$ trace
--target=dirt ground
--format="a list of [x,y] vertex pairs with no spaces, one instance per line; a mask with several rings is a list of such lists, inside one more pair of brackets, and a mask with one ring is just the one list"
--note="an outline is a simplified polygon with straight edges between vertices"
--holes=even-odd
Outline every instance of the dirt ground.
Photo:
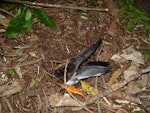
[[[131,65],[131,61],[126,62],[121,64],[111,60],[111,57],[115,54],[132,45],[139,51],[143,54],[143,50],[149,50],[150,44],[146,38],[147,35],[142,27],[136,27],[130,31],[124,29],[118,25],[118,20],[120,16],[115,2],[106,0],[102,1],[98,0],[98,7],[104,8],[108,8],[110,10],[108,12],[86,11],[61,8],[43,8],[53,19],[56,23],[56,28],[50,28],[43,24],[40,20],[36,19],[34,20],[33,29],[31,33],[27,35],[24,31],[18,36],[14,39],[10,39],[6,38],[5,33],[0,33],[0,98],[0,113],[68,113],[72,113],[76,112],[83,113],[91,112],[96,113],[101,111],[101,113],[131,113],[134,109],[139,108],[142,113],[143,113],[147,110],[148,106],[145,107],[137,102],[130,101],[137,97],[139,98],[146,90],[146,96],[143,96],[148,98],[148,94],[150,93],[150,89],[147,87],[141,88],[142,91],[136,94],[132,95],[133,99],[121,98],[129,93],[127,93],[129,87],[125,86],[116,91],[101,98],[96,101],[86,105],[86,107],[77,107],[61,106],[59,107],[50,105],[50,101],[51,95],[63,95],[67,92],[58,85],[60,81],[56,81],[56,77],[53,74],[54,70],[60,66],[65,64],[67,60],[68,60],[76,56],[92,44],[98,39],[105,33],[107,35],[102,39],[103,43],[98,49],[93,56],[91,56],[90,60],[95,61],[105,61],[110,62],[113,71],[107,74],[102,77],[98,77],[97,87],[99,95],[107,92],[108,87],[108,83],[112,75],[116,70],[121,69],[120,76],[115,80],[114,84],[120,83],[120,81],[123,81],[123,72]],[[43,3],[88,7],[93,7],[88,4],[89,0],[73,1],[68,0],[62,1],[47,1],[43,1]],[[80,101],[85,102],[93,97],[86,94],[84,96],[80,96],[76,94],[72,94]],[[150,65],[149,59],[144,58],[145,63],[139,66],[139,69],[142,69]],[[93,87],[95,87],[95,77],[84,80],[88,83]],[[10,69],[14,69],[16,73],[12,76],[7,73]],[[114,98],[114,95],[119,93],[122,96]],[[81,88],[81,85],[77,83],[76,87]],[[117,99],[122,101],[120,104],[116,102]],[[148,101],[144,103],[148,103],[150,107],[150,100],[146,99]],[[136,84],[137,79],[131,81]],[[53,102],[57,99],[53,98]],[[139,76],[138,80],[141,79]],[[34,85],[37,83],[38,85]]]

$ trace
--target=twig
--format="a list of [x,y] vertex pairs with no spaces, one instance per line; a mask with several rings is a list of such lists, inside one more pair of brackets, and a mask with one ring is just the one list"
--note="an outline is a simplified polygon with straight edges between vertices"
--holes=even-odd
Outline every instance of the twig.
[[8,98],[7,100],[4,96],[3,98],[11,112],[11,113],[15,113],[14,112],[11,106],[9,100],[8,102]]
[[42,106],[42,103],[41,98],[39,94],[37,94],[38,102],[38,109],[37,107],[38,113],[40,113],[40,110]]
[[[95,86],[96,92],[99,96],[98,86],[97,85],[98,81],[98,77],[96,75],[96,85]],[[100,104],[99,100],[100,99],[97,99],[97,103],[98,113],[101,113],[100,105],[99,102]]]
[[141,104],[140,99],[137,97],[132,96],[128,94],[121,93],[115,92],[114,92],[110,94],[109,97],[117,99],[120,99],[127,100],[133,103],[140,104]]
[[66,86],[66,80],[67,70],[68,64],[68,60],[67,60],[64,71],[64,86],[66,90],[73,99],[81,105],[81,108],[83,108],[89,112],[90,113],[94,113],[86,107],[84,103],[80,101],[69,92]]
[[19,64],[18,66],[22,67],[34,64],[39,62],[43,59],[41,58],[40,58],[30,61]]
[[20,67],[22,67],[34,64],[39,62],[43,59],[41,58],[31,61],[26,62],[19,64],[17,64],[14,68],[16,72],[19,76],[19,78],[22,78],[22,73],[20,71]]
[[146,73],[147,72],[150,72],[148,71],[147,71],[148,69],[147,68],[142,70],[140,70],[142,71],[138,73],[140,74],[135,74],[130,77],[129,78],[125,80],[120,82],[117,86],[115,86],[110,89],[107,89],[109,90],[105,92],[105,93],[97,95],[93,97],[86,102],[86,105],[89,105],[93,103],[97,100],[97,97],[99,99],[108,95],[115,91],[116,91],[128,84],[130,82],[140,77],[143,73],[143,71],[144,73],[146,69]]
[[65,66],[64,75],[64,83],[66,89],[66,81],[67,73],[68,61],[69,63],[68,59]]
[[11,13],[5,10],[0,8],[0,11],[9,15],[13,17],[14,17],[16,16]]
[[48,113],[48,108],[53,111],[53,110],[50,106],[49,108],[48,98],[46,94],[44,89],[42,89],[43,95],[44,93],[45,104],[46,108],[45,109],[45,113]]
[[82,7],[70,6],[58,5],[52,4],[48,4],[33,2],[25,1],[11,0],[1,0],[1,1],[14,3],[27,4],[37,6],[47,7],[58,8],[62,8],[69,9],[78,10],[91,11],[104,11],[105,12],[109,10],[106,8],[92,8]]
[[[98,77],[96,75],[96,83],[95,87],[97,94],[98,96],[99,94],[99,93],[97,85],[98,81]],[[99,103],[99,98],[97,98],[97,101],[98,113],[101,113],[100,104],[99,105],[100,101]],[[102,46],[100,50],[99,49],[98,53],[96,57],[96,61],[98,61],[98,58],[102,50],[103,46],[103,43]]]

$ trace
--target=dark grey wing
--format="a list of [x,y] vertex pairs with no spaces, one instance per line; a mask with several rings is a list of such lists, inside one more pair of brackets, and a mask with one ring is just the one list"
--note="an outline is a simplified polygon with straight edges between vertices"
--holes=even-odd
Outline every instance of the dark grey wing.
[[78,68],[76,72],[67,82],[68,85],[73,85],[77,83],[79,82],[77,81],[84,79],[96,76],[100,76],[107,73],[108,72],[110,72],[111,68],[110,69],[109,63],[105,62],[87,62],[89,63],[85,63]]
[[74,65],[75,65],[74,69],[77,70],[79,66],[83,63],[95,52],[102,42],[101,38],[97,40],[97,42],[93,44],[88,48],[76,57],[71,60],[70,60],[69,64]]
[[80,67],[77,71],[76,75],[78,80],[79,80],[95,76],[99,76],[105,74],[111,70],[111,69],[108,62],[88,62],[86,63],[81,66]]
[[[69,80],[73,74],[74,74],[81,64],[87,60],[96,50],[102,42],[101,38],[99,39],[98,39],[96,43],[93,44],[88,48],[76,57],[70,60],[68,64],[67,73],[67,80]],[[56,70],[55,70],[54,74],[59,78],[62,80],[63,80],[64,70],[65,66],[63,66],[61,67]]]

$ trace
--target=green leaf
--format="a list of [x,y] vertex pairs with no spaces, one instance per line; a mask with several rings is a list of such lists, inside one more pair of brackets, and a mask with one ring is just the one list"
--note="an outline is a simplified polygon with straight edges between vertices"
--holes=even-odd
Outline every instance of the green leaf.
[[134,113],[143,113],[140,111],[134,111]]
[[125,13],[129,13],[129,10],[125,9],[126,8],[122,8],[118,10],[120,11],[118,12],[125,14]]
[[127,19],[132,19],[130,18],[135,17],[134,13],[131,14],[125,15],[124,14],[121,18],[122,20]]
[[119,9],[125,6],[126,0],[120,0],[117,4],[117,6]]
[[49,15],[43,10],[37,9],[38,8],[33,8],[34,13],[37,18],[38,18],[44,23],[51,28],[55,27],[55,23]]
[[22,11],[21,8],[19,8],[16,14],[16,17],[21,15]]
[[149,21],[150,23],[150,18],[144,15],[139,18],[145,21]]
[[144,23],[144,27],[148,30],[150,30],[150,24],[146,23]]
[[16,4],[12,4],[8,5],[6,7],[2,8],[7,11],[10,11],[16,8]]
[[130,4],[133,5],[134,5],[134,0],[129,0]]
[[98,16],[101,16],[103,14],[101,13],[103,12],[99,11],[97,12]]
[[27,34],[28,32],[29,34],[32,29],[32,24],[33,20],[31,11],[29,10],[28,10],[25,15],[25,24],[27,28],[26,30]]
[[93,18],[92,17],[88,17],[87,21],[88,20],[89,21],[93,21]]
[[132,28],[133,26],[134,28],[134,24],[135,25],[139,22],[139,18],[137,18],[131,21],[127,24],[127,28],[128,30]]
[[145,50],[144,55],[146,58],[150,58],[150,51],[146,51]]
[[90,5],[95,6],[97,6],[97,1],[95,0],[91,0],[90,3]]
[[11,70],[8,70],[8,74],[12,76],[15,75],[15,71],[13,69],[9,69]]
[[25,16],[22,12],[21,9],[19,9],[16,15],[9,23],[8,27],[6,29],[6,36],[9,38],[13,38],[20,34],[23,29],[25,25]]
[[35,83],[35,87],[39,87],[40,85],[39,81],[36,80]]

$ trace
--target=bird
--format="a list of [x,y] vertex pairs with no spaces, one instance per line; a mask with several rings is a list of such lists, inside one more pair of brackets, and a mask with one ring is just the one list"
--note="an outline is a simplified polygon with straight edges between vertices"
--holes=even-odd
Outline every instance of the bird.
[[[71,85],[71,86],[76,84],[81,80],[92,77],[96,76],[100,76],[107,73],[111,70],[111,68],[108,62],[99,61],[89,62],[88,59],[97,49],[102,43],[102,38],[99,38],[96,42],[89,47],[77,56],[76,57],[71,59],[68,63],[66,71],[66,85]],[[62,81],[64,80],[64,75],[65,65],[64,65],[60,67],[54,71],[54,75]]]

